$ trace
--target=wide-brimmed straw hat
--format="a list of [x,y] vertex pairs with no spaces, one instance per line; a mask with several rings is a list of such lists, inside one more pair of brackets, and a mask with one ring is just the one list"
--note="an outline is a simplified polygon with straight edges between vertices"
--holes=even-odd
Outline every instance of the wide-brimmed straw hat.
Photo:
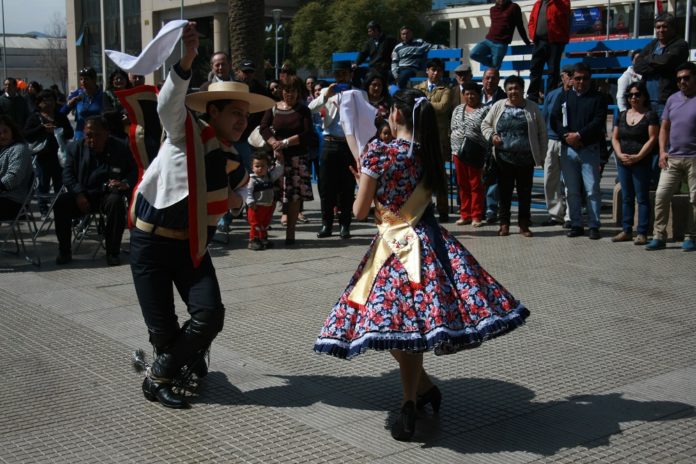
[[212,82],[208,87],[208,90],[193,93],[186,96],[186,105],[193,110],[205,114],[207,102],[221,100],[235,100],[244,101],[249,103],[249,113],[254,113],[266,110],[274,106],[275,100],[260,94],[251,93],[248,86],[243,83],[231,81]]

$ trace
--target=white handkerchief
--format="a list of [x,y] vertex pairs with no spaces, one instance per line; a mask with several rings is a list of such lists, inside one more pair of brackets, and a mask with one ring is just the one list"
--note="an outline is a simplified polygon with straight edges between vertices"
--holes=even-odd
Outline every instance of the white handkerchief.
[[358,159],[368,141],[376,134],[376,128],[374,124],[375,117],[377,113],[377,109],[369,103],[367,95],[364,91],[356,90],[347,90],[340,94],[341,97],[339,110],[340,118],[340,122],[345,134],[349,146],[355,158]]
[[135,57],[118,51],[110,50],[104,50],[107,55],[118,67],[127,72],[142,75],[150,74],[162,65],[171,54],[181,37],[183,29],[189,22],[186,20],[172,20],[164,25],[156,36],[142,51],[139,56]]

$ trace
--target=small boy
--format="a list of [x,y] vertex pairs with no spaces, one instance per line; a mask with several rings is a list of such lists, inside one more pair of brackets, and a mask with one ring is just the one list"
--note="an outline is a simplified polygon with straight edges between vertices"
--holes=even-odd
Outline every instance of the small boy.
[[284,168],[281,155],[276,153],[276,164],[269,170],[269,155],[263,151],[255,151],[252,155],[252,171],[247,188],[248,221],[250,226],[250,240],[247,248],[255,251],[269,248],[273,245],[268,241],[267,231],[275,208],[273,183],[283,175]]

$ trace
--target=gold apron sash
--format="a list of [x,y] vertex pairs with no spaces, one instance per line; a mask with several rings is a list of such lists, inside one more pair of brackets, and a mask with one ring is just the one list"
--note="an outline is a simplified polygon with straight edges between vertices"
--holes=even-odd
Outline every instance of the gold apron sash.
[[431,192],[420,183],[398,213],[393,213],[376,202],[376,212],[381,221],[378,225],[379,236],[357,282],[349,296],[349,300],[360,305],[365,305],[375,280],[379,271],[390,255],[394,254],[404,267],[411,283],[420,284],[421,280],[421,266],[420,241],[413,227],[418,223],[431,201]]

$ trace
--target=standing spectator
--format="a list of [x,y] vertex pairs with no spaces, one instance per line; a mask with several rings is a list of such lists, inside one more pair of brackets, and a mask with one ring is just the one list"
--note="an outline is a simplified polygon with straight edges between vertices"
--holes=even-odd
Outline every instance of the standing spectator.
[[108,135],[106,123],[100,116],[90,116],[84,123],[84,139],[73,141],[69,146],[63,174],[63,182],[67,188],[67,193],[60,195],[55,204],[55,228],[59,246],[59,253],[56,259],[56,264],[63,265],[71,262],[71,219],[90,213],[102,211],[105,217],[104,235],[107,265],[120,265],[120,249],[123,232],[126,224],[126,211],[125,200],[131,187],[136,182],[137,170],[132,154],[124,144]]
[[[486,70],[483,77],[482,100],[482,105],[486,107],[490,107],[496,102],[507,98],[505,91],[499,87],[500,75],[497,68],[492,67]],[[486,219],[488,223],[494,223],[498,221],[499,202],[498,187],[497,170],[488,172],[486,186]],[[489,150],[487,156],[492,156],[492,152]],[[493,160],[489,160],[489,163],[496,162]]]
[[485,159],[486,152],[489,150],[488,143],[481,133],[481,124],[490,107],[481,105],[481,88],[474,82],[465,83],[462,91],[464,103],[456,107],[453,113],[451,121],[451,138],[452,158],[454,163],[459,194],[460,210],[460,217],[455,223],[459,225],[470,224],[474,227],[481,227],[484,214],[485,201],[482,180],[482,169]]
[[623,224],[622,231],[612,238],[613,242],[631,241],[632,237],[636,199],[638,204],[638,218],[637,235],[634,241],[635,245],[646,245],[650,215],[650,205],[649,192],[651,172],[651,156],[658,141],[659,121],[656,113],[650,109],[649,100],[646,87],[643,82],[634,82],[628,86],[624,98],[630,108],[620,113],[613,128],[612,143],[617,161],[618,176],[621,185],[622,199],[622,212]]
[[273,243],[268,240],[268,230],[275,207],[274,203],[274,182],[283,176],[282,156],[279,156],[273,166],[269,168],[269,158],[267,153],[263,151],[254,151],[252,155],[252,170],[249,176],[246,203],[248,207],[247,213],[250,230],[248,249],[256,251],[271,248]]
[[[36,154],[35,164],[38,181],[38,192],[42,195],[48,195],[52,183],[54,193],[58,193],[62,187],[62,170],[58,155],[59,146],[57,137],[61,137],[66,142],[72,138],[74,134],[73,129],[67,117],[58,111],[55,96],[51,90],[43,90],[36,98],[37,110],[28,117],[25,129],[25,134],[28,141],[33,142],[46,142],[44,148]],[[39,205],[41,213],[45,214],[48,208],[47,201],[43,199]],[[62,133],[55,131],[62,128]]]
[[551,124],[551,113],[557,99],[572,88],[573,65],[565,65],[561,73],[561,79],[562,85],[548,92],[545,97],[542,114],[546,122],[547,132],[549,140],[547,152],[544,164],[544,188],[545,200],[549,219],[541,224],[547,226],[558,224],[565,225],[567,209],[564,183],[562,181],[560,159],[562,146],[559,135],[555,132]]
[[314,131],[310,110],[304,104],[300,96],[303,88],[302,80],[296,76],[292,76],[288,80],[281,83],[282,93],[282,100],[276,103],[275,108],[267,110],[263,115],[260,124],[260,132],[266,142],[277,152],[281,153],[284,166],[281,170],[283,179],[282,186],[282,195],[283,211],[286,216],[286,245],[293,245],[295,241],[295,230],[302,202],[313,200],[310,166],[308,156],[310,143],[313,139]]
[[[414,88],[423,92],[430,102],[435,112],[437,119],[437,125],[439,132],[439,138],[441,146],[441,153],[451,153],[449,136],[450,120],[453,108],[451,91],[447,86],[442,79],[444,68],[442,61],[437,58],[431,60],[427,63],[426,70],[427,80],[420,83]],[[440,222],[445,223],[449,221],[449,210],[447,190],[447,185],[445,185],[444,192],[437,197],[437,209]]]
[[75,141],[81,140],[83,136],[83,129],[87,118],[101,114],[103,110],[103,92],[97,84],[97,74],[93,67],[85,68],[79,71],[80,81],[80,87],[69,95],[65,106],[61,110],[65,115],[70,111],[74,111],[76,127],[75,130]]
[[0,220],[14,220],[20,210],[29,191],[32,172],[31,152],[22,138],[20,130],[9,116],[0,114]]
[[641,81],[641,75],[635,72],[634,67],[637,57],[641,51],[636,50],[631,53],[632,63],[624,72],[617,81],[616,103],[620,112],[625,111],[629,108],[630,105],[625,96],[629,85],[635,82]]
[[597,240],[601,238],[599,230],[600,224],[601,197],[599,184],[600,180],[600,159],[601,151],[600,144],[605,144],[605,129],[607,106],[604,96],[591,88],[591,69],[583,63],[577,63],[573,68],[573,81],[574,89],[565,92],[556,100],[551,117],[552,128],[558,134],[562,144],[560,160],[562,174],[566,183],[568,204],[571,226],[567,236],[574,238],[585,234],[582,224],[582,205],[581,194],[583,184],[587,197],[587,208],[590,239]]
[[0,97],[0,113],[5,114],[12,119],[17,126],[21,130],[24,126],[29,113],[27,102],[23,96],[18,93],[17,86],[17,80],[12,77],[7,77],[4,82],[4,92]]
[[391,58],[391,73],[400,89],[406,88],[410,79],[416,76],[416,73],[422,70],[426,59],[427,53],[430,49],[432,45],[420,39],[414,39],[412,29],[408,26],[403,26],[400,30],[400,34],[401,42],[394,47]]
[[653,108],[661,115],[668,97],[678,90],[677,83],[674,76],[674,70],[680,65],[688,60],[689,54],[689,47],[686,41],[677,36],[675,17],[668,13],[662,13],[655,20],[655,38],[642,49],[635,61],[634,70],[641,75],[646,84]]
[[495,0],[495,4],[490,10],[491,25],[488,33],[483,41],[474,46],[470,53],[470,58],[488,67],[494,67],[499,69],[506,54],[507,48],[511,42],[516,28],[525,44],[530,45],[531,43],[524,28],[521,9],[518,4],[514,3],[510,0]]
[[365,43],[362,50],[359,53],[353,66],[354,73],[359,69],[360,64],[367,61],[368,65],[368,72],[376,73],[382,76],[385,81],[388,81],[391,67],[391,58],[393,49],[396,45],[396,41],[392,38],[387,36],[382,32],[381,27],[376,21],[370,21],[367,26],[367,34],[369,38]]
[[27,105],[27,109],[29,114],[33,113],[37,109],[36,104],[36,98],[43,89],[40,83],[34,81],[30,81],[27,87],[26,99]]
[[321,92],[309,105],[309,109],[315,114],[325,110],[323,117],[323,146],[320,165],[320,180],[319,189],[321,202],[322,220],[322,227],[317,234],[318,238],[330,237],[333,233],[334,209],[338,206],[340,213],[339,221],[340,227],[340,238],[345,239],[350,238],[350,227],[352,219],[352,208],[356,183],[349,167],[355,167],[355,161],[348,145],[345,134],[341,125],[339,111],[341,92],[351,88],[352,63],[348,61],[333,62],[333,74],[335,81]]
[[524,82],[519,76],[511,75],[503,82],[508,99],[495,102],[480,127],[484,137],[491,142],[499,170],[500,220],[499,236],[508,236],[511,216],[512,189],[516,189],[519,203],[518,214],[518,222],[521,235],[532,238],[531,223],[531,205],[534,165],[542,165],[547,149],[547,140],[546,125],[538,106],[524,98]]
[[387,83],[385,79],[381,74],[374,73],[369,75],[365,78],[364,85],[364,89],[367,93],[369,102],[378,110],[376,118],[383,120],[387,120],[390,109],[390,100],[387,87]]
[[541,94],[547,92],[542,88],[543,82],[542,76],[545,64],[548,70],[547,89],[554,89],[558,86],[560,77],[560,63],[565,47],[569,40],[570,28],[570,0],[536,0],[531,12],[528,25],[529,29],[529,35],[534,43],[534,47],[530,67],[530,83],[527,94],[527,99],[538,102]]
[[276,101],[278,101],[282,98],[281,93],[280,84],[278,80],[272,79],[274,80],[269,81],[268,86],[268,91],[271,97],[272,98]]
[[682,245],[684,251],[696,251],[696,185],[696,64],[688,62],[677,67],[676,74],[680,91],[668,97],[662,117],[662,123],[659,135],[660,159],[660,166],[663,170],[659,182],[655,199],[655,215],[653,239],[645,248],[649,250],[658,250],[666,247],[666,231],[672,197],[675,191],[681,183],[683,176],[687,178],[692,208],[692,213],[687,226],[686,237]]
[[314,97],[314,86],[316,81],[316,77],[310,75],[305,79],[306,99],[306,103],[308,104]]
[[116,91],[123,90],[131,87],[131,84],[128,78],[128,74],[124,71],[120,69],[116,69],[109,75],[108,80],[107,88],[104,93],[103,111],[115,111],[120,113],[125,117],[126,114],[118,98],[115,94]]
[[[245,58],[234,71],[234,80],[241,82],[247,85],[251,93],[270,97],[270,93],[266,89],[255,77],[256,67],[254,62]],[[248,118],[247,127],[238,141],[233,144],[236,149],[247,172],[251,172],[251,147],[248,142],[248,138],[251,133],[260,123],[264,113],[251,113]]]
[[200,85],[200,91],[206,91],[211,83],[229,81],[233,80],[231,73],[231,64],[229,56],[225,51],[217,51],[211,56],[210,65],[211,70],[208,75],[208,80]]
[[470,65],[462,63],[455,68],[454,73],[456,83],[452,87],[452,99],[453,105],[465,104],[466,102],[464,98],[464,86],[472,80],[472,73]]

